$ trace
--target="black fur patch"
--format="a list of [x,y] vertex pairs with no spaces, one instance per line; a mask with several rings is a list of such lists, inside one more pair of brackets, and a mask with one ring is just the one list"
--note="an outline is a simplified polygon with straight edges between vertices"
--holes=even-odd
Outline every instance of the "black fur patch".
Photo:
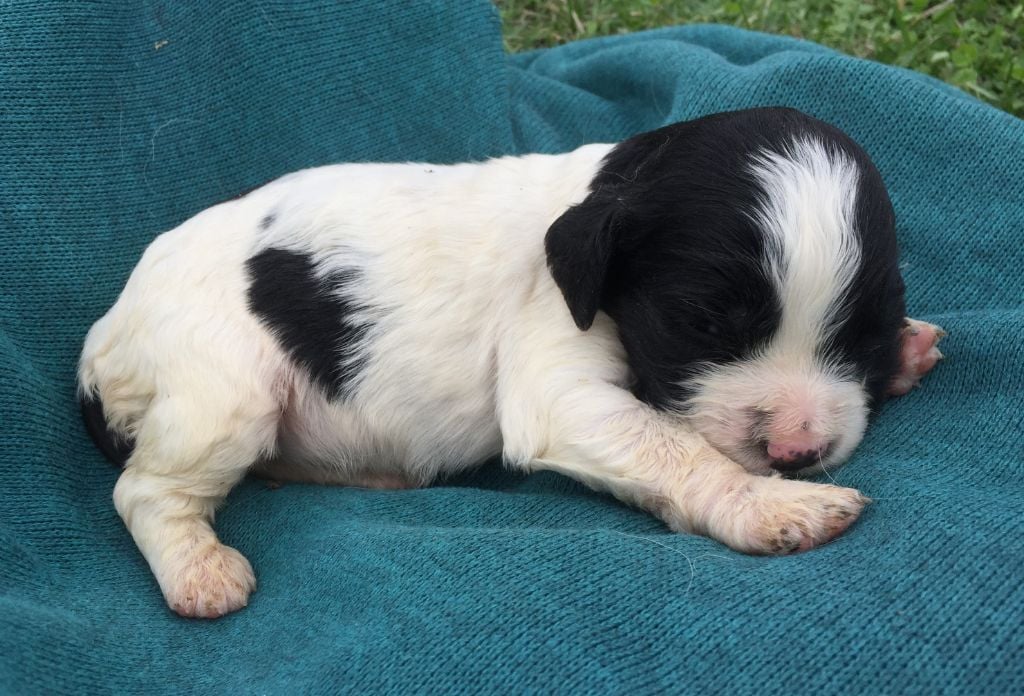
[[319,272],[309,254],[270,247],[250,258],[246,263],[250,281],[248,296],[250,310],[271,330],[295,362],[307,370],[313,380],[329,398],[342,398],[364,364],[358,351],[358,345],[365,335],[368,326],[351,321],[352,314],[360,308],[346,298],[343,291],[358,279],[357,271],[348,269],[324,274]]
[[884,400],[888,386],[900,367],[900,333],[906,314],[904,295],[905,287],[898,266],[899,251],[895,231],[895,216],[881,176],[865,153],[859,148],[851,153],[860,168],[858,195],[855,205],[855,226],[861,241],[861,260],[856,276],[850,284],[846,306],[848,312],[825,350],[837,362],[854,366],[858,377],[864,379],[871,409],[876,410]]
[[589,328],[599,308],[615,319],[636,381],[636,396],[656,407],[674,406],[689,395],[688,379],[700,365],[725,363],[747,357],[773,337],[781,317],[781,301],[765,270],[765,235],[749,214],[758,207],[764,191],[749,168],[753,157],[764,150],[783,152],[796,136],[811,136],[850,156],[861,169],[861,187],[857,205],[857,224],[864,251],[851,302],[852,313],[828,349],[867,381],[871,395],[880,394],[897,368],[898,334],[904,308],[891,204],[881,179],[865,152],[840,130],[790,108],[763,108],[715,115],[669,126],[625,140],[608,153],[585,201],[565,212],[549,229],[545,241],[549,267],[580,329]]
[[109,428],[104,413],[102,401],[97,396],[87,395],[80,395],[79,400],[81,413],[86,429],[97,448],[114,464],[123,467],[134,449],[134,442]]
[[275,223],[276,219],[276,214],[272,212],[263,217],[259,223],[258,227],[260,231],[265,231]]

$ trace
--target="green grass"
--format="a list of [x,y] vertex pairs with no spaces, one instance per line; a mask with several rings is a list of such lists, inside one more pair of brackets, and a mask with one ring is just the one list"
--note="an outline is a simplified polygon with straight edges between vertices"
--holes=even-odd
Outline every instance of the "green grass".
[[581,38],[622,33],[675,24],[705,22],[729,24],[753,30],[792,35],[828,45],[846,53],[912,69],[937,77],[1013,114],[1024,117],[1024,2],[1013,0],[878,0],[874,2],[839,0],[495,0],[503,18],[506,49],[513,52],[549,46]]

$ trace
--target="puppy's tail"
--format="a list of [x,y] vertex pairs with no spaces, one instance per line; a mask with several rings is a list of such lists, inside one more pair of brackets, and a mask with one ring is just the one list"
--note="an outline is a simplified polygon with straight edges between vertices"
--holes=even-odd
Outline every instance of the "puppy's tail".
[[86,429],[97,448],[114,464],[123,467],[134,449],[134,439],[116,431],[110,427],[105,415],[102,401],[98,395],[88,391],[84,388],[80,388],[78,397],[82,416]]

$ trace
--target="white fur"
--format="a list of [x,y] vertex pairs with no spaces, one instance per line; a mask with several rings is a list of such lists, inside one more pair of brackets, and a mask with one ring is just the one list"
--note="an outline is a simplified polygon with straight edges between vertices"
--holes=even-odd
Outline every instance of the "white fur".
[[[701,431],[729,453],[723,404],[748,402],[754,393],[758,407],[810,403],[807,417],[823,433],[843,437],[845,455],[864,430],[855,387],[808,357],[806,336],[819,336],[824,309],[841,298],[840,277],[850,257],[841,215],[829,210],[852,186],[842,167],[798,146],[793,157],[810,161],[791,165],[782,157],[758,165],[770,192],[761,218],[772,226],[780,253],[772,268],[788,304],[782,337],[754,361],[705,376],[705,397],[694,420],[652,410],[628,392],[629,370],[613,322],[602,313],[586,333],[577,329],[546,267],[543,238],[553,219],[582,198],[609,145],[590,145],[564,155],[535,155],[462,165],[337,165],[290,174],[241,199],[208,209],[151,243],[113,308],[88,333],[79,370],[82,391],[100,396],[112,427],[135,438],[135,449],[114,491],[115,504],[176,612],[191,616],[217,616],[244,606],[256,582],[245,558],[218,542],[211,525],[215,507],[252,465],[280,478],[369,486],[423,485],[501,452],[514,468],[556,470],[659,515],[673,529],[706,533],[740,550],[765,553],[811,547],[835,536],[857,516],[866,499],[849,489],[754,475],[707,443]],[[328,401],[247,308],[246,259],[270,246],[313,253],[323,273],[358,267],[360,280],[344,291],[364,310],[366,363],[346,399]],[[819,234],[806,247],[788,232],[790,224]],[[276,221],[264,231],[259,222],[272,213]]]

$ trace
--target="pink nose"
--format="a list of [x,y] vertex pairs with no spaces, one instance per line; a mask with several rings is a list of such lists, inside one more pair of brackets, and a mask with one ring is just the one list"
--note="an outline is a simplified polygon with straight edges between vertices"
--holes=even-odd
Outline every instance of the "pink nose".
[[781,472],[793,472],[814,465],[824,458],[832,443],[820,437],[814,437],[802,432],[796,435],[769,442],[766,448],[767,453],[771,460],[771,468]]
[[809,456],[817,456],[826,449],[827,443],[823,441],[812,443],[804,441],[798,441],[782,440],[777,442],[769,442],[767,446],[767,452],[769,457],[774,460],[784,462],[788,462],[805,458]]

